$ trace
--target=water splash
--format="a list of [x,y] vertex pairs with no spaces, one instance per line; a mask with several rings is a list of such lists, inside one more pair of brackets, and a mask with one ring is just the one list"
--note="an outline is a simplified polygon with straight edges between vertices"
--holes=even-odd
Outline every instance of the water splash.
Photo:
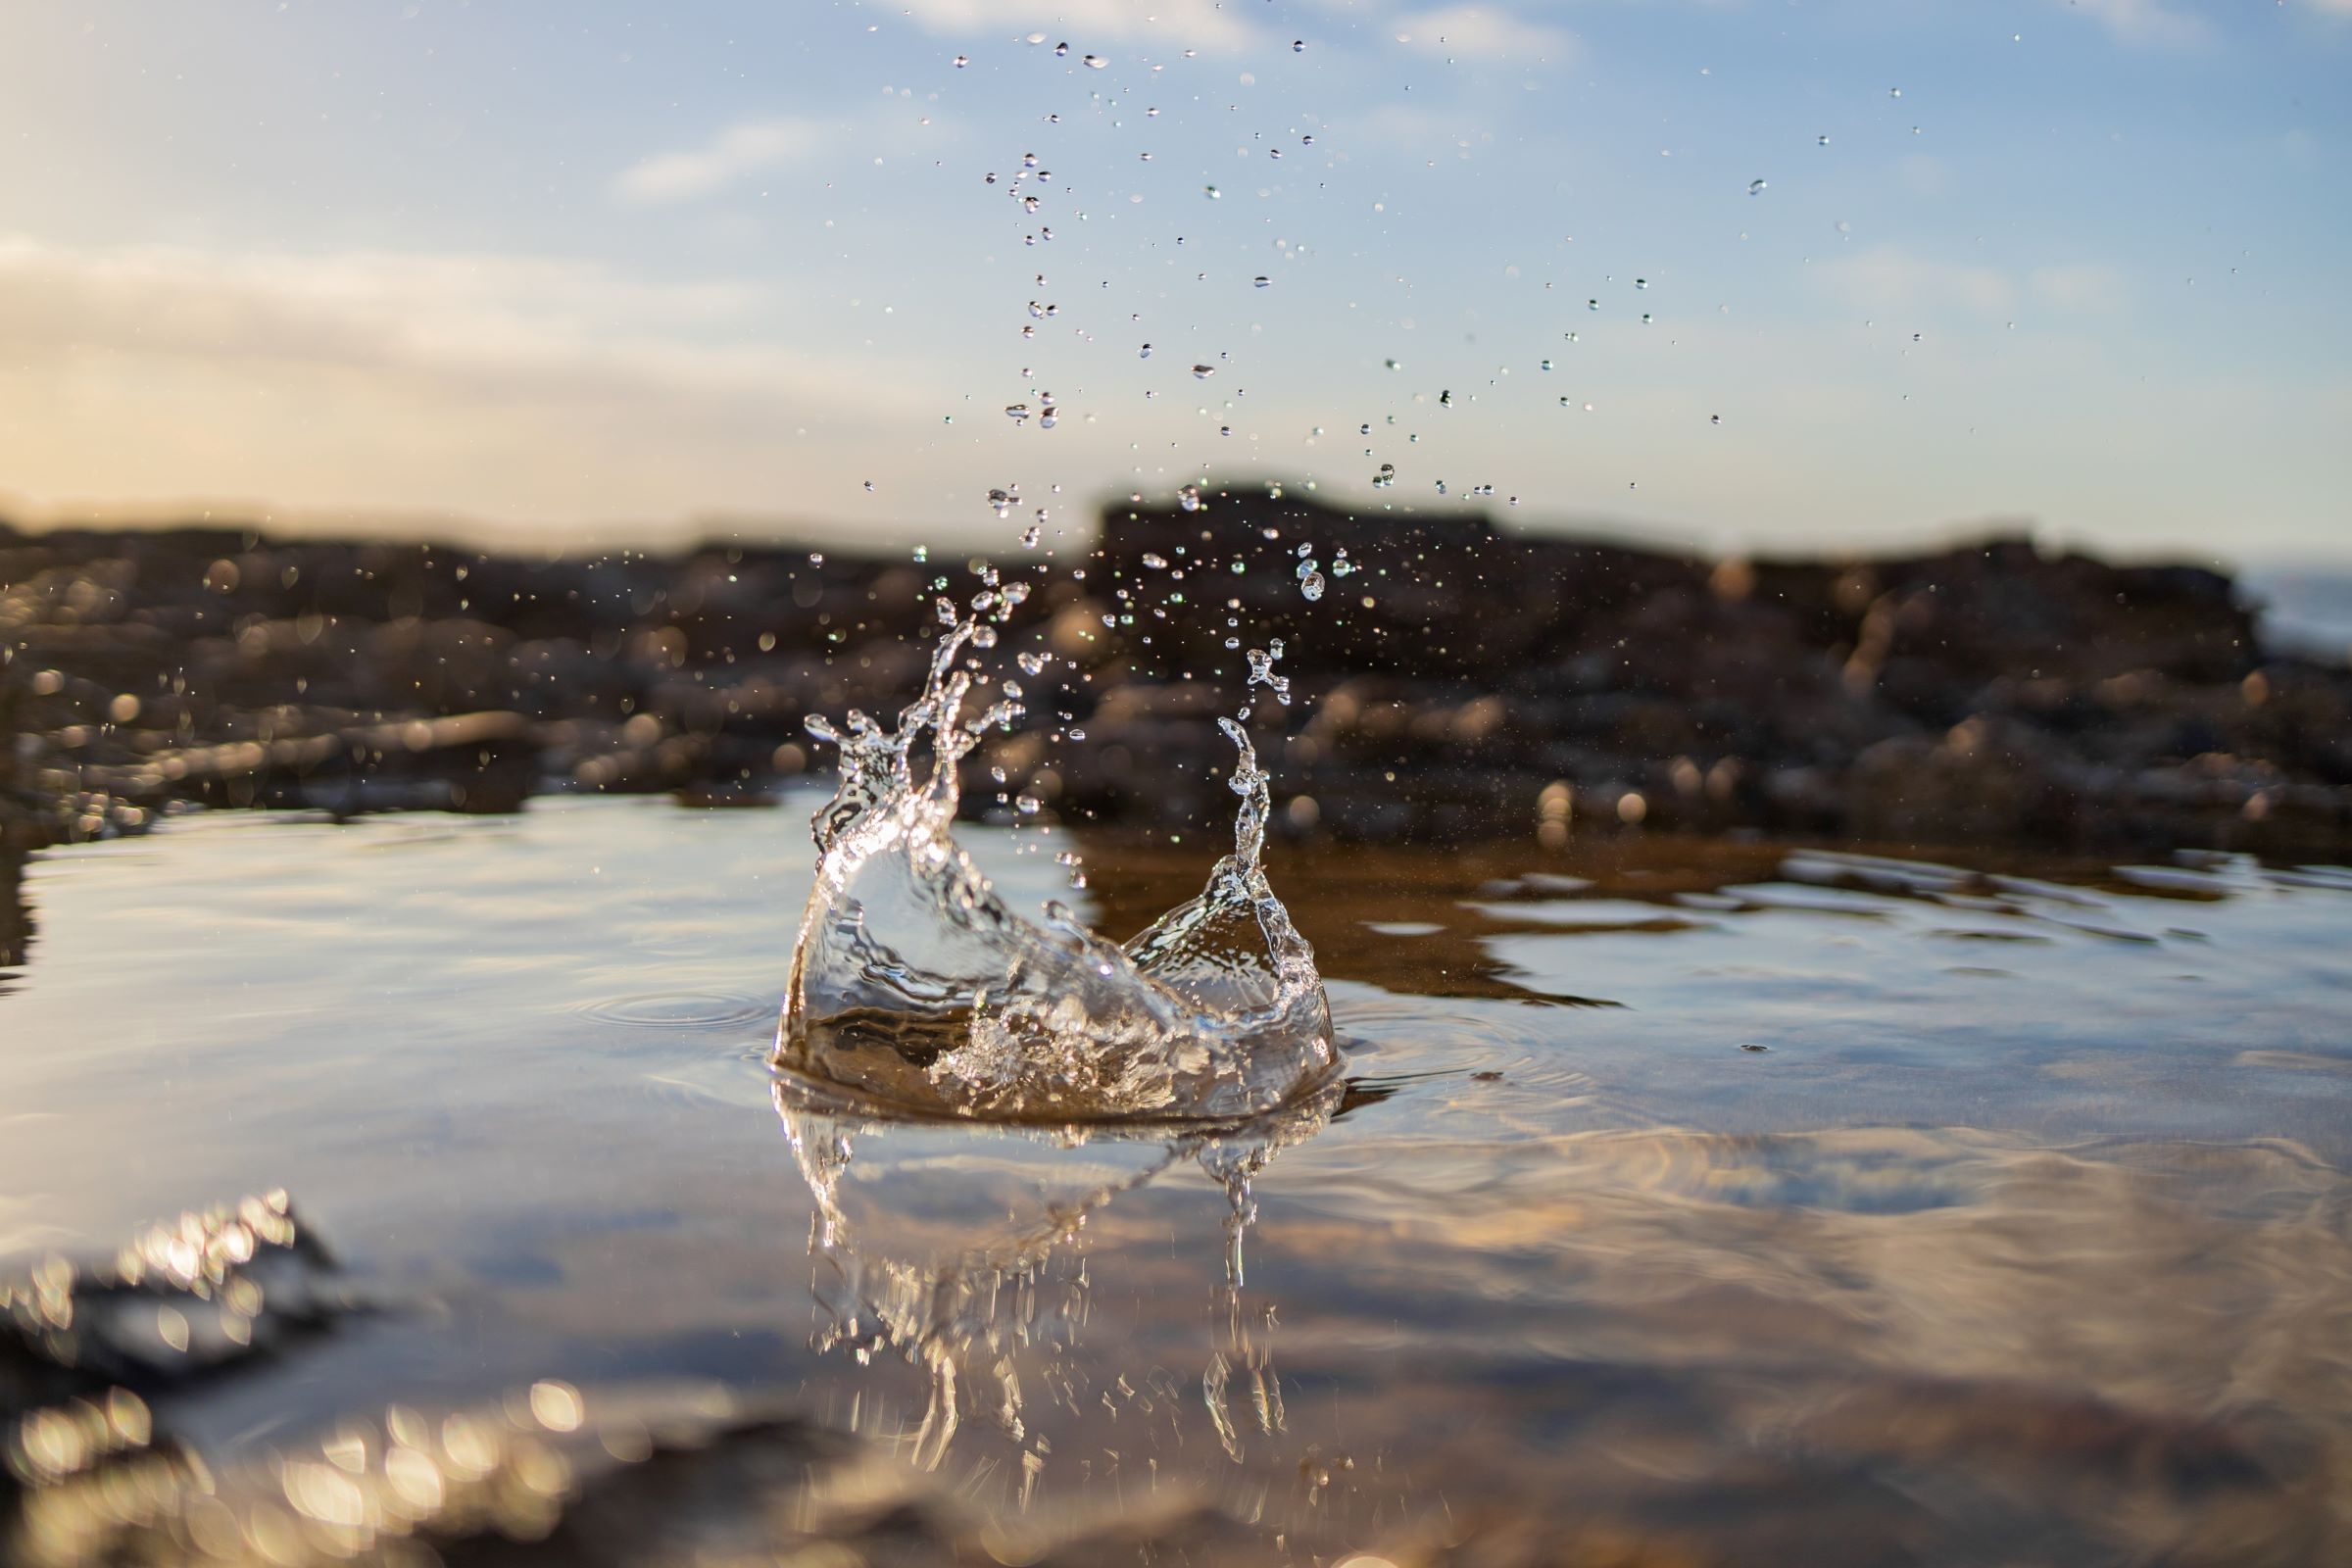
[[[1024,716],[1015,685],[969,721],[965,705],[988,676],[965,649],[994,646],[999,626],[1029,591],[986,569],[968,614],[945,598],[936,603],[943,627],[922,692],[889,729],[854,710],[844,730],[812,717],[810,732],[841,747],[838,793],[811,820],[820,859],[798,940],[775,1053],[776,1065],[889,1107],[920,1114],[1058,1122],[1248,1117],[1296,1099],[1326,1079],[1335,1061],[1328,1008],[1311,951],[1268,883],[1260,861],[1268,806],[1267,779],[1240,721],[1219,720],[1239,754],[1229,784],[1240,798],[1233,853],[1216,863],[1202,892],[1122,945],[1099,937],[1056,902],[1036,921],[1009,908],[951,833],[959,799],[958,766],[987,731]],[[1271,670],[1279,652],[1251,656],[1252,681],[1288,695]],[[918,780],[916,752],[928,749],[928,769]]]

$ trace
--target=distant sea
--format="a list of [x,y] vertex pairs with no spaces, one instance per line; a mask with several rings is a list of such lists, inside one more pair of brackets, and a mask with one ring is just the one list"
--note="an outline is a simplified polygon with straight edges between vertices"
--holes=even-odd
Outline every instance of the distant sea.
[[2259,610],[2261,636],[2269,652],[2294,654],[2339,663],[2352,662],[2352,569],[2306,566],[2248,567],[2237,577],[2242,591]]

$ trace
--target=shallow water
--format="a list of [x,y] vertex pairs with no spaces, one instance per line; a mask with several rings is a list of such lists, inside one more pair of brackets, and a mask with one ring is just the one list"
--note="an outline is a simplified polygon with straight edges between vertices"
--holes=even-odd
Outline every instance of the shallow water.
[[[781,1092],[764,1064],[808,877],[804,800],[780,811],[689,811],[651,802],[551,802],[514,819],[376,818],[343,826],[222,813],[34,861],[30,958],[0,986],[0,1275],[47,1251],[91,1256],[182,1208],[283,1186],[371,1310],[156,1402],[155,1420],[226,1466],[312,1440],[350,1412],[452,1405],[553,1378],[589,1392],[709,1382],[858,1431],[958,1499],[1003,1561],[1069,1516],[1116,1510],[1151,1522],[1200,1502],[1225,1533],[1190,1560],[1594,1561],[2330,1562],[2352,1543],[2352,874],[2208,858],[2142,868],[2023,862],[1962,867],[1632,836],[1449,853],[1333,849],[1274,855],[1271,874],[1322,963],[1348,1084],[1284,1122],[1205,1142],[870,1124]],[[1194,891],[1221,844],[1083,842],[1093,886],[1071,895],[1047,835],[958,830],[1009,903],[1070,898],[1094,927],[1121,937]],[[941,1418],[942,1362],[953,1365],[953,1430]]]

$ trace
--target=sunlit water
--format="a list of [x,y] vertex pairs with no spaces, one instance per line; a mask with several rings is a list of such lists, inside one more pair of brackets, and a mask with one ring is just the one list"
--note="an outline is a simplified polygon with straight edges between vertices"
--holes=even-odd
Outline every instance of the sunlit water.
[[[1448,853],[1333,849],[1275,855],[1271,870],[1320,961],[1342,1061],[1331,1087],[1254,1124],[1076,1131],[899,1122],[811,1100],[767,1066],[808,871],[806,796],[775,811],[688,811],[658,803],[549,802],[513,820],[185,818],[147,838],[52,852],[30,868],[31,958],[0,994],[0,1254],[104,1254],[150,1219],[282,1185],[372,1310],[156,1402],[155,1419],[224,1467],[311,1442],[351,1412],[449,1407],[558,1378],[598,1403],[650,1386],[715,1385],[851,1429],[972,1511],[1006,1561],[1071,1517],[1116,1513],[1176,1534],[1218,1520],[1214,1561],[1603,1561],[2329,1562],[2352,1541],[2352,876],[2219,859],[2132,867],[1999,864],[1982,874],[1771,847],[1632,837]],[[1221,843],[1088,846],[1094,885],[1072,895],[1050,835],[964,826],[957,835],[1011,907],[1069,898],[1089,927],[1125,936],[1198,890]]]

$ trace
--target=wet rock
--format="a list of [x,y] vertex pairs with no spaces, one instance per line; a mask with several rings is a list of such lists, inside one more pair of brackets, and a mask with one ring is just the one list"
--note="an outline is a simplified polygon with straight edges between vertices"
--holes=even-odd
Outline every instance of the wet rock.
[[538,745],[531,724],[518,713],[491,711],[341,728],[326,733],[295,734],[155,751],[133,765],[93,770],[98,781],[130,800],[185,800],[231,807],[270,806],[325,809],[344,816],[378,810],[418,809],[493,812],[517,810],[538,786]]
[[90,1265],[51,1256],[16,1279],[0,1281],[0,1428],[43,1407],[122,1389],[143,1396],[203,1376],[311,1331],[353,1309],[330,1253],[301,1225],[285,1194],[274,1193],[160,1223],[135,1237],[111,1259]]
[[2040,733],[2013,719],[1969,718],[1937,737],[1905,737],[1879,742],[1855,760],[1844,808],[1844,819],[1856,836],[1890,842],[2051,841],[2074,837],[2083,803],[2056,766],[2053,745]]
[[1115,1513],[1040,1508],[1012,1526],[880,1447],[806,1419],[786,1404],[693,1381],[585,1389],[553,1377],[456,1408],[401,1404],[354,1413],[282,1449],[240,1458],[210,1454],[168,1426],[175,1390],[301,1356],[307,1341],[355,1308],[332,1257],[301,1224],[281,1193],[158,1224],[100,1264],[50,1258],[0,1282],[0,1561],[35,1568],[88,1568],[101,1564],[424,1565],[428,1564],[602,1565],[696,1560],[952,1564],[985,1560],[1083,1563],[1178,1551],[1216,1561],[1275,1560],[1269,1536],[1173,1486]]
[[[1478,514],[1342,510],[1255,492],[1207,495],[1200,511],[1112,506],[1085,578],[1044,578],[1008,635],[1054,658],[1027,679],[1028,722],[969,760],[971,808],[995,809],[995,766],[1064,819],[1204,829],[1227,818],[1231,750],[1214,721],[1241,706],[1242,658],[1224,639],[1285,637],[1294,704],[1260,702],[1251,728],[1298,811],[1277,811],[1279,834],[1380,838],[1745,829],[1923,840],[2028,840],[2060,847],[2214,846],[2327,857],[2352,850],[2352,669],[2262,654],[2253,617],[2225,577],[2192,567],[2119,566],[2004,537],[1898,558],[1717,561],[1613,543],[1518,535]],[[684,792],[711,802],[760,792],[828,760],[801,728],[808,713],[896,710],[919,685],[938,565],[794,548],[710,545],[670,556],[504,557],[441,546],[283,541],[239,528],[0,536],[0,644],[16,667],[14,792],[59,839],[133,830],[173,802],[513,810],[536,790]],[[1303,544],[1329,584],[1312,604],[1298,589]],[[1574,795],[1566,816],[1542,816],[1540,797],[1557,784]],[[488,732],[410,729],[504,714]]]
[[24,731],[21,717],[23,694],[16,664],[0,652],[0,971],[22,963],[29,942],[30,920],[22,898],[24,858],[39,839],[34,806],[19,783],[38,739]]
[[710,1386],[581,1388],[552,1378],[468,1408],[395,1407],[346,1418],[331,1436],[261,1462],[221,1466],[145,1426],[145,1409],[98,1408],[78,1422],[100,1432],[23,1497],[13,1527],[0,1515],[0,1548],[30,1568],[124,1563],[324,1568],[331,1564],[600,1568],[669,1562],[861,1563],[918,1568],[997,1560],[1074,1565],[1150,1559],[1259,1564],[1290,1560],[1265,1532],[1171,1485],[1112,1515],[1076,1514],[1046,1507],[1010,1525],[862,1441]]

